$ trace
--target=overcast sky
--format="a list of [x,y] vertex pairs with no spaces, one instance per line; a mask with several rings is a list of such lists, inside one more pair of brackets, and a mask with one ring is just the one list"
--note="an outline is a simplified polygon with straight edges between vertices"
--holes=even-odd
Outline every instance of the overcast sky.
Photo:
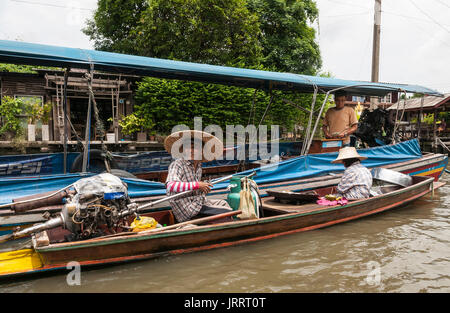
[[[450,92],[450,0],[382,0],[380,71],[380,81],[422,85],[443,92]],[[374,7],[374,0],[316,0],[320,13],[319,21],[313,25],[319,30],[317,38],[320,45],[323,63],[323,70],[338,78],[369,81],[371,77],[371,65]],[[81,31],[87,18],[91,16],[96,6],[97,0],[76,0],[72,1],[54,0],[0,0],[0,39],[18,40],[29,42],[92,49],[92,43]]]

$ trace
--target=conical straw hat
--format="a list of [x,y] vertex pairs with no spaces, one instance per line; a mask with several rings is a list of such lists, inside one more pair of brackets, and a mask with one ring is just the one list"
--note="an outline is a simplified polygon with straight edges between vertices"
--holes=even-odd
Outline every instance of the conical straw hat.
[[211,161],[216,159],[223,155],[223,144],[218,138],[211,134],[202,131],[194,130],[187,130],[183,131],[179,131],[173,133],[165,139],[164,144],[166,151],[170,153],[174,158],[181,158],[183,154],[180,147],[194,139],[197,140],[201,140],[203,143],[203,148],[201,157],[203,162]]
[[368,158],[359,155],[354,147],[345,147],[339,150],[339,154],[337,158],[330,163],[342,163],[342,160],[356,158],[360,160],[364,160]]

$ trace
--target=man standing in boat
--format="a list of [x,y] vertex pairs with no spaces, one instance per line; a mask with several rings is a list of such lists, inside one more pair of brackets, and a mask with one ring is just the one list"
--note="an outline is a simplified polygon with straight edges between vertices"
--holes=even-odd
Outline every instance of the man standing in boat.
[[195,218],[214,215],[228,212],[232,209],[225,200],[206,199],[206,195],[210,192],[212,186],[209,182],[201,181],[202,175],[202,162],[213,160],[223,153],[223,144],[217,137],[205,132],[193,130],[175,132],[166,138],[164,143],[165,149],[176,159],[170,165],[168,169],[168,176],[166,180],[166,191],[169,196],[192,189],[193,193],[188,196],[169,201],[174,215],[178,223],[182,222]]
[[372,186],[372,176],[370,171],[359,162],[367,158],[359,155],[354,147],[345,147],[339,150],[339,156],[331,163],[343,163],[346,168],[340,182],[337,187],[336,190],[337,195],[344,197],[349,200],[356,200],[370,197],[370,190]]
[[335,102],[336,106],[330,109],[326,112],[324,120],[322,129],[326,138],[329,139],[343,139],[343,146],[346,147],[350,146],[350,135],[357,131],[358,122],[355,111],[354,109],[345,105],[346,97],[346,93],[343,91],[338,91],[334,94]]

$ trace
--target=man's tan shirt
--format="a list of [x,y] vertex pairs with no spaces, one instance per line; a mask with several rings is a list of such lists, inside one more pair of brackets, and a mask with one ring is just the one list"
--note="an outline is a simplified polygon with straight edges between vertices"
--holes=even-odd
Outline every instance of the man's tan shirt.
[[[346,106],[339,110],[334,107],[329,109],[326,113],[324,118],[323,125],[328,127],[330,135],[332,135],[340,133],[347,129],[350,129],[353,125],[358,123],[357,117],[355,112],[353,108]],[[350,142],[349,136],[343,138],[343,143],[346,144]]]

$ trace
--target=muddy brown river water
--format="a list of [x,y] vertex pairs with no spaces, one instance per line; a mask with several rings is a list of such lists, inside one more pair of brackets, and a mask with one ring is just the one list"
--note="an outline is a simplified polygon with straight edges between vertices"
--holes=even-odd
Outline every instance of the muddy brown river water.
[[0,292],[152,292],[214,292],[261,293],[305,292],[450,292],[450,174],[444,173],[441,179],[449,184],[435,192],[433,199],[430,194],[404,207],[380,214],[318,230],[284,236],[264,241],[239,246],[189,254],[166,257],[80,272],[80,285],[70,285],[67,281],[67,273],[27,280],[7,282],[0,285]]

